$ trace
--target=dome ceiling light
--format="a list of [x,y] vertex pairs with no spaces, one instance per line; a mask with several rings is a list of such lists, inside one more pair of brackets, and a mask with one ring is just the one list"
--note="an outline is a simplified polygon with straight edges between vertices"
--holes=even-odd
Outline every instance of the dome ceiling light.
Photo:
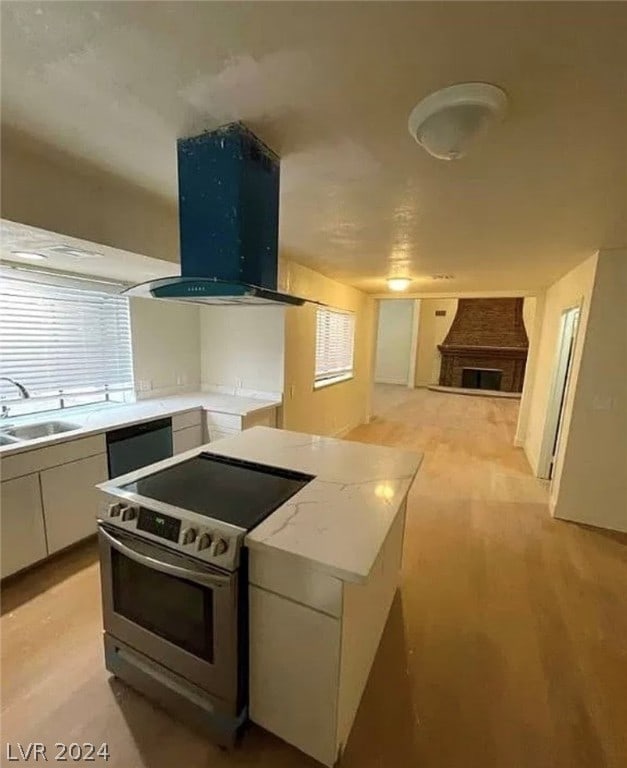
[[485,133],[493,123],[503,119],[507,106],[507,96],[503,90],[491,84],[475,82],[458,84],[443,88],[422,99],[410,114],[408,125],[409,133],[427,152],[438,159],[449,160],[459,159],[466,154],[472,142]]
[[391,277],[387,278],[387,282],[388,288],[392,291],[399,292],[407,290],[407,289],[411,283],[411,279],[407,277]]

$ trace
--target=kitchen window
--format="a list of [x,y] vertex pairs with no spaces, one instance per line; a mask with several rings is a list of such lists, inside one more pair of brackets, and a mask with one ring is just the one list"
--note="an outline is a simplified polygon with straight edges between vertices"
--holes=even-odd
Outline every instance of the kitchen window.
[[316,343],[314,388],[316,389],[352,378],[354,373],[354,351],[355,315],[349,312],[325,308],[318,308],[316,318]]
[[0,276],[0,378],[0,402],[4,415],[14,416],[71,406],[130,399],[134,391],[130,324],[128,298],[117,295],[121,286],[110,283],[38,273],[29,274],[26,270],[2,269]]

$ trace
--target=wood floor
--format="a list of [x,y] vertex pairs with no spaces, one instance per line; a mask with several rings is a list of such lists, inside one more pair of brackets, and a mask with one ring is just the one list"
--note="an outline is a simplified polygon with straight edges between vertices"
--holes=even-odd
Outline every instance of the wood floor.
[[[376,421],[353,432],[348,438],[425,451],[425,462],[409,497],[402,588],[395,601],[342,764],[344,768],[623,768],[627,761],[627,539],[549,518],[544,485],[532,478],[521,450],[511,447],[519,402],[380,387],[375,400]],[[223,753],[105,673],[102,660],[98,574],[94,546],[88,545],[6,585],[3,591],[2,642],[2,742],[108,741],[111,766],[126,768],[206,767],[311,768],[317,764],[257,727],[250,728],[239,751]]]

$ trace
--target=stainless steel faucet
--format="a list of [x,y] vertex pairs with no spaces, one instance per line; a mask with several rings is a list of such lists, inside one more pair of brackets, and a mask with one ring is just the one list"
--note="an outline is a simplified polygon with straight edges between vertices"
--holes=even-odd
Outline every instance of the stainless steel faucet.
[[26,399],[30,398],[30,394],[26,388],[23,385],[11,378],[2,376],[0,379],[1,380],[7,381],[14,385],[20,392],[22,398]]
[[[11,378],[2,376],[0,380],[7,381],[14,385],[19,391],[22,398],[26,399],[30,398],[30,394],[24,385],[23,385]],[[0,416],[0,418],[7,418],[9,414],[9,409],[6,405],[2,405]]]

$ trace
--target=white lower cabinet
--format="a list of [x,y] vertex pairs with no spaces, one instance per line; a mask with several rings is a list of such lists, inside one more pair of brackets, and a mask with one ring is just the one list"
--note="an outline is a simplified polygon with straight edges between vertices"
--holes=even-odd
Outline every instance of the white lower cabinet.
[[176,455],[183,452],[203,445],[202,432],[202,424],[198,424],[173,432],[173,454]]
[[106,454],[100,454],[41,471],[41,485],[49,554],[57,551],[96,532],[96,516],[102,496],[94,485],[105,481],[108,476]]
[[47,556],[45,532],[38,473],[35,473],[0,483],[0,531],[1,547],[0,574],[3,578]]
[[278,550],[271,553],[249,549],[250,685],[250,718],[255,722],[330,768],[335,765],[347,743],[400,579],[405,513],[404,504],[391,528],[365,583],[342,582],[332,576],[313,569]]
[[272,407],[259,411],[254,411],[246,415],[239,415],[207,411],[206,418],[207,433],[210,441],[214,441],[237,434],[242,431],[254,426],[264,426],[277,427],[277,407]]
[[340,671],[341,622],[337,619],[251,585],[249,589],[249,604],[251,629],[250,646],[250,715],[252,720],[327,766],[334,765],[337,753],[336,747],[338,682]]

